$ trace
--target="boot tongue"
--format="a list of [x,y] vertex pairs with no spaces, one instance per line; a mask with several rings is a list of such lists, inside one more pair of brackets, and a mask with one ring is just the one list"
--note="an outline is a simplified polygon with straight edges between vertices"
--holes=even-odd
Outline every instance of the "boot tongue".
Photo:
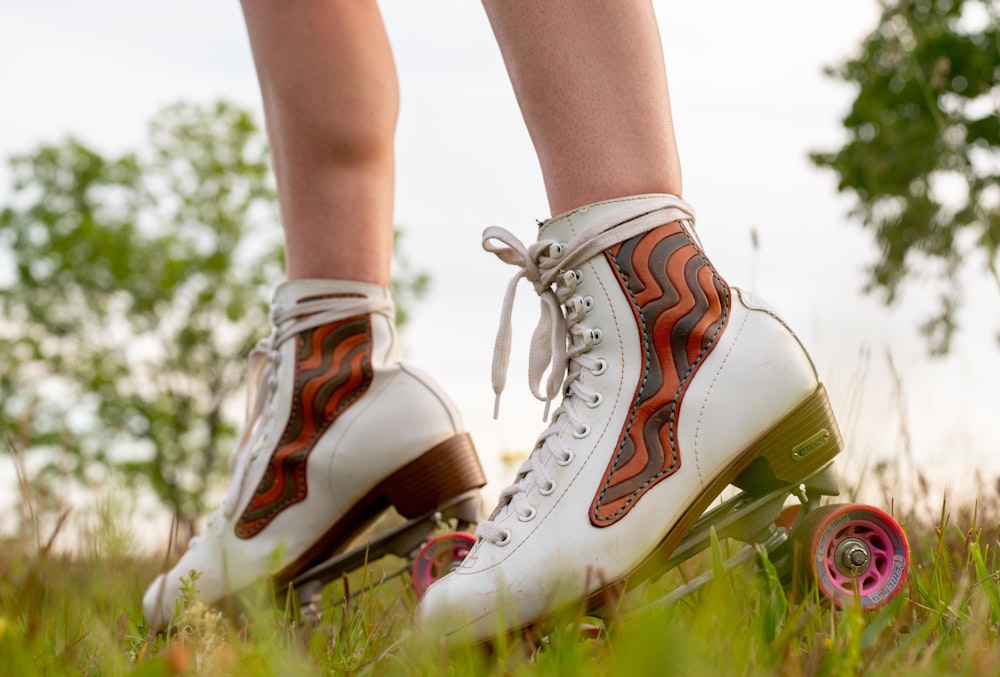
[[375,300],[389,300],[389,290],[383,287],[368,283],[353,281],[316,279],[299,279],[285,282],[281,284],[274,290],[273,303],[277,307],[290,308],[300,301],[319,297],[340,296],[369,298]]
[[540,224],[538,240],[547,239],[559,242],[568,242],[585,229],[589,229],[599,223],[606,224],[604,229],[657,210],[677,204],[679,198],[665,194],[650,194],[624,198],[614,199],[581,207],[552,218]]

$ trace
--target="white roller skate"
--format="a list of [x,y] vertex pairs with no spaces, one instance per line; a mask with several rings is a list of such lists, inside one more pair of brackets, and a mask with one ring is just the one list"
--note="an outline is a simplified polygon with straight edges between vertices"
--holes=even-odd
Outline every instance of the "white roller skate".
[[[562,400],[512,485],[502,491],[499,505],[477,529],[477,542],[459,568],[431,586],[417,608],[419,627],[452,643],[483,640],[541,622],[561,610],[582,604],[586,613],[597,611],[612,591],[616,595],[676,563],[670,556],[725,487],[737,483],[756,497],[777,490],[783,499],[807,478],[819,478],[843,444],[824,389],[801,342],[771,308],[744,291],[731,288],[706,259],[694,235],[692,209],[680,199],[666,195],[647,195],[597,203],[542,223],[536,244],[526,247],[504,229],[491,228],[483,235],[486,249],[521,269],[507,290],[494,365],[494,386],[500,396],[509,346],[509,317],[517,281],[528,278],[542,299],[543,315],[532,341],[530,379],[534,395],[549,402],[561,393]],[[705,521],[685,547],[690,552],[707,543]],[[814,479],[813,493],[831,493],[824,479]],[[781,511],[780,502],[766,521],[773,522]],[[545,387],[540,383],[546,367],[552,369]]]
[[[348,570],[389,552],[406,555],[417,549],[440,521],[453,517],[465,524],[475,520],[478,491],[486,483],[475,450],[452,403],[427,375],[397,360],[395,349],[394,309],[387,289],[362,283],[314,280],[288,282],[276,290],[272,315],[275,333],[251,355],[249,413],[245,432],[230,460],[233,478],[221,508],[210,517],[206,531],[192,540],[179,562],[152,584],[142,600],[151,631],[161,629],[170,620],[178,600],[181,579],[198,570],[199,600],[215,604],[262,578],[271,577],[280,585],[296,580],[323,583],[322,575],[303,576],[332,557]],[[352,539],[391,505],[409,521],[383,538],[349,553],[343,552]]]

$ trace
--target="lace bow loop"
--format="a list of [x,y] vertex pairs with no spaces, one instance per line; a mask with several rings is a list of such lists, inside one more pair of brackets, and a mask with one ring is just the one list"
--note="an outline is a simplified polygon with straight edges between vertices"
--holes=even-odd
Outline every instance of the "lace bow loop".
[[[540,300],[540,317],[532,336],[529,358],[529,386],[533,395],[546,403],[545,419],[551,402],[559,393],[566,366],[565,321],[560,301],[553,289],[553,284],[558,273],[558,260],[562,250],[562,246],[548,239],[526,246],[508,230],[492,226],[483,233],[483,248],[505,262],[519,269],[508,284],[503,301],[492,366],[492,384],[495,395],[494,418],[498,417],[500,397],[505,387],[509,361],[512,331],[512,312],[518,284],[523,278],[531,282]],[[547,367],[550,373],[543,392],[542,380]]]

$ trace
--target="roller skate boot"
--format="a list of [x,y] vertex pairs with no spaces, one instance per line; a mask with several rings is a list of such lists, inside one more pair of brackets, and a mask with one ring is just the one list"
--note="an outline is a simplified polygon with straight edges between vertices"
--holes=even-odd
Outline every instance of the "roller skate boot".
[[494,388],[498,396],[504,385],[510,338],[510,314],[518,281],[528,278],[541,298],[542,315],[532,340],[528,377],[533,394],[547,403],[562,398],[512,485],[502,490],[498,507],[477,527],[477,541],[460,567],[432,585],[417,607],[418,626],[453,643],[481,641],[539,623],[581,603],[588,613],[596,610],[613,590],[615,595],[664,570],[672,552],[727,485],[746,483],[758,491],[790,486],[823,470],[843,446],[824,388],[798,338],[770,307],[745,291],[730,287],[707,260],[693,231],[693,211],[684,201],[669,195],[645,195],[593,204],[541,223],[537,242],[527,247],[505,229],[491,228],[484,233],[484,248],[519,268],[505,295],[494,363]]
[[[397,359],[393,305],[387,289],[365,283],[303,279],[283,284],[276,290],[272,314],[273,334],[250,354],[248,422],[230,461],[232,480],[221,507],[210,518],[204,533],[192,539],[180,561],[151,585],[142,602],[151,631],[161,629],[169,622],[177,604],[182,579],[193,570],[201,573],[197,581],[200,602],[217,603],[264,577],[285,584],[332,557],[342,555],[349,542],[391,505],[408,521],[405,526],[423,526],[417,545],[448,510],[467,510],[485,480],[473,446],[455,407],[428,376]],[[353,562],[358,567],[366,561],[367,547]]]

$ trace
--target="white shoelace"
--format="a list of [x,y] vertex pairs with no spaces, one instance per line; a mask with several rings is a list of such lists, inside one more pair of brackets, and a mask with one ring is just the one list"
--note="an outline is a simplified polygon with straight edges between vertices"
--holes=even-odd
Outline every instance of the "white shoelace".
[[[274,413],[271,407],[274,393],[278,385],[278,367],[280,363],[280,347],[287,340],[304,331],[341,320],[367,314],[381,314],[393,321],[395,312],[394,303],[387,297],[382,299],[339,297],[319,298],[300,302],[287,309],[276,306],[271,311],[272,334],[258,343],[248,357],[247,382],[248,386],[246,419],[241,437],[230,456],[229,463],[232,479],[221,506],[209,518],[210,527],[219,518],[230,519],[234,514],[244,487],[246,466],[255,458],[252,450],[267,427],[268,420]],[[192,547],[199,540],[196,536],[191,542]]]
[[[612,210],[564,244],[548,239],[526,246],[508,230],[497,227],[487,228],[483,236],[483,248],[519,269],[508,285],[503,302],[492,367],[492,383],[495,396],[494,418],[498,415],[500,398],[505,387],[511,344],[511,317],[517,285],[522,278],[531,282],[540,298],[540,317],[532,336],[529,357],[529,388],[534,396],[545,403],[545,420],[552,401],[562,390],[564,401],[553,413],[551,423],[539,436],[534,449],[519,469],[515,482],[501,491],[498,506],[491,518],[479,523],[476,536],[501,546],[510,540],[510,532],[496,525],[512,508],[523,522],[532,519],[536,512],[527,499],[527,492],[534,483],[544,495],[555,490],[555,483],[544,464],[548,454],[561,466],[568,465],[574,458],[560,438],[564,419],[573,426],[574,435],[585,438],[590,429],[581,419],[576,407],[578,401],[593,407],[600,403],[599,394],[585,387],[580,379],[585,369],[598,374],[607,366],[588,354],[600,334],[580,324],[586,313],[581,297],[575,295],[578,282],[574,269],[607,248],[672,220],[688,223],[687,232],[697,240],[693,229],[694,213],[692,207],[679,198],[665,196],[654,201],[622,202],[620,208]],[[547,368],[550,372],[543,392],[541,381]]]

